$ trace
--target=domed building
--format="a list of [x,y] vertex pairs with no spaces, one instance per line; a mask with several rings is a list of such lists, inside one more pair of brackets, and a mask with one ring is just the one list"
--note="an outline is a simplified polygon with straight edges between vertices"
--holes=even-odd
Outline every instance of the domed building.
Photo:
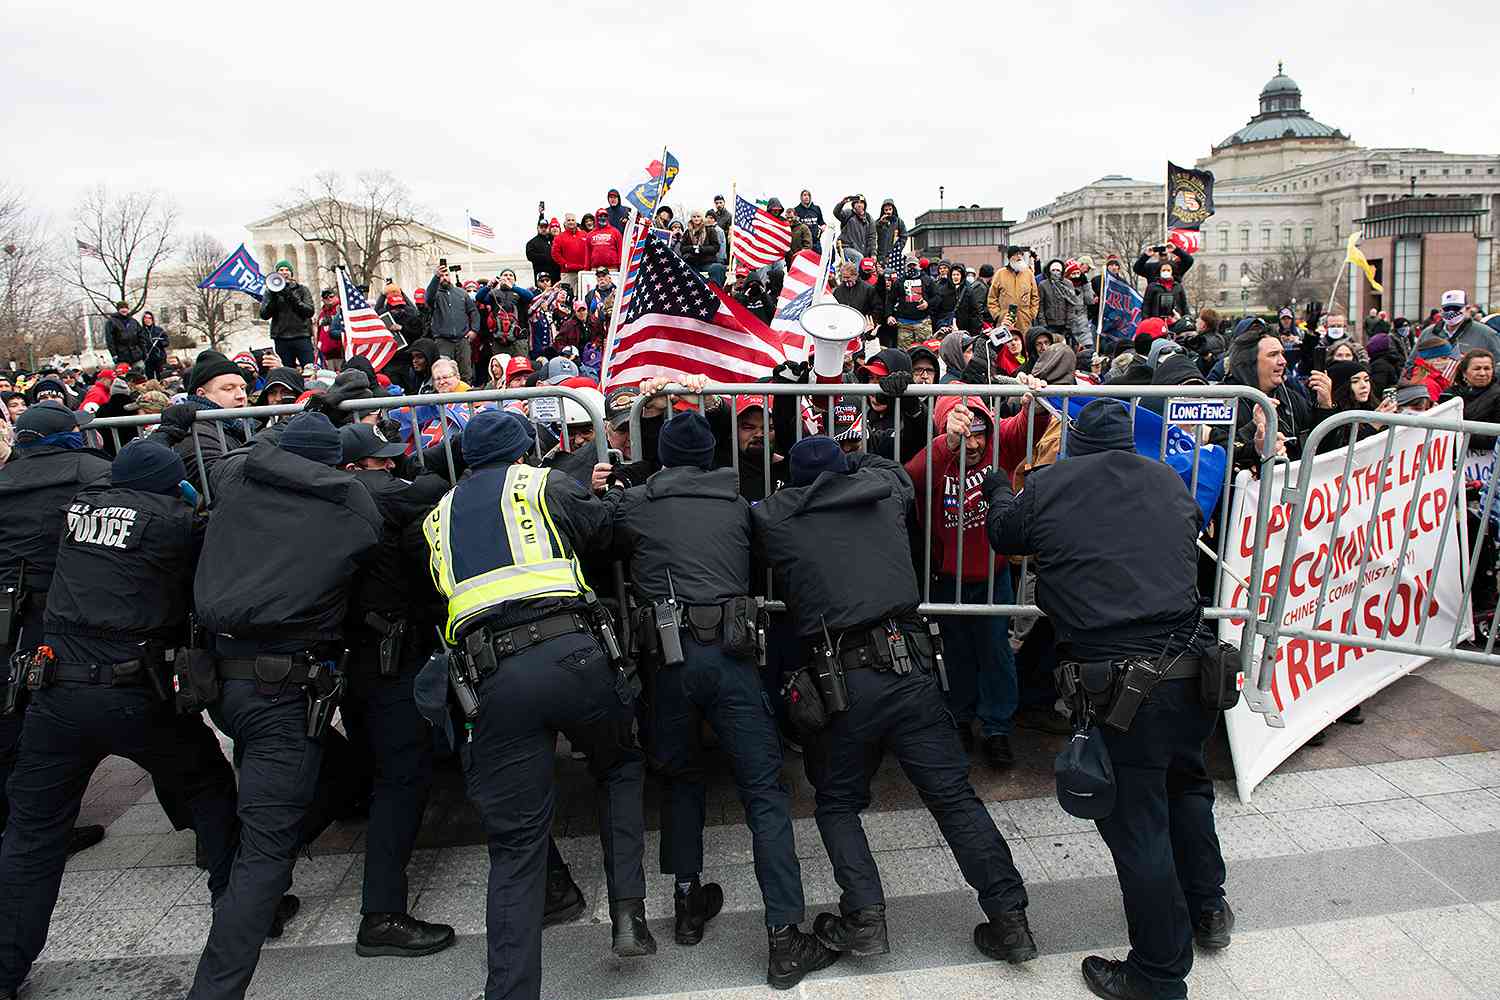
[[1276,72],[1259,93],[1259,111],[1248,123],[1214,146],[1210,157],[1197,161],[1200,168],[1213,169],[1218,184],[1276,173],[1331,157],[1357,146],[1340,130],[1317,120],[1302,107],[1302,93],[1296,82],[1284,73],[1280,63]]
[[[1383,291],[1377,294],[1363,281],[1340,280],[1335,310],[1354,316],[1373,308],[1413,318],[1436,306],[1443,290],[1464,288],[1470,300],[1495,309],[1500,301],[1500,255],[1492,250],[1500,208],[1500,154],[1458,154],[1411,147],[1363,147],[1338,128],[1316,119],[1303,106],[1303,89],[1279,66],[1258,94],[1258,112],[1194,164],[1214,173],[1216,213],[1202,225],[1200,250],[1186,280],[1192,307],[1213,306],[1221,313],[1270,312],[1291,302],[1326,301],[1342,262],[1349,234],[1362,231],[1361,249],[1376,268]],[[1110,174],[1029,211],[1010,233],[1011,242],[1035,247],[1042,258],[1118,255],[1128,264],[1143,246],[1162,241],[1164,189],[1159,177],[1141,180]],[[1295,270],[1306,276],[1296,281],[1267,281],[1262,277],[1278,268]],[[1174,152],[1163,147],[1163,161]]]

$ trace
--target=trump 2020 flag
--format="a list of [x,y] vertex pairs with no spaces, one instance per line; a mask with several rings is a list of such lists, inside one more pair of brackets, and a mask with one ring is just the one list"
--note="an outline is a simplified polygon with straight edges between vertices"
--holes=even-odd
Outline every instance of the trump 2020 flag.
[[263,299],[265,282],[257,263],[242,244],[196,286],[201,289],[213,288],[245,292],[258,300]]
[[[1169,425],[1164,458],[1162,446],[1163,417],[1142,406],[1136,406],[1134,414],[1135,451],[1144,457],[1166,463],[1181,477],[1186,487],[1193,488],[1195,438],[1178,425]],[[1227,459],[1226,450],[1216,445],[1203,444],[1199,448],[1195,499],[1201,509],[1205,525],[1210,520],[1223,488]],[[1083,407],[1094,400],[1090,397],[1069,397],[1068,402],[1069,420],[1075,420]]]
[[1143,297],[1130,284],[1106,273],[1104,283],[1101,288],[1100,335],[1117,340],[1133,340],[1143,307]]

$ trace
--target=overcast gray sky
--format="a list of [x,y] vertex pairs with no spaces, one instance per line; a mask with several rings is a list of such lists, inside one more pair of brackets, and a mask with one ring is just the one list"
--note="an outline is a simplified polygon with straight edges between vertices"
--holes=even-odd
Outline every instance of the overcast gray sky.
[[1168,157],[1189,164],[1253,115],[1257,92],[1283,59],[1313,115],[1372,146],[1422,146],[1453,152],[1500,153],[1495,47],[1500,4],[1450,0],[1398,4],[1330,2],[1010,3],[777,3],[364,3],[20,3],[4,0],[8,55],[0,67],[8,120],[0,177],[28,192],[66,238],[68,213],[82,191],[101,182],[119,189],[158,188],[176,199],[185,232],[208,230],[232,245],[297,184],[320,170],[388,169],[405,181],[435,224],[461,234],[465,206],[497,231],[496,250],[515,251],[533,232],[535,203],[545,198],[550,214],[596,208],[610,186],[625,188],[668,143],[683,165],[672,203],[702,206],[737,180],[742,193],[792,198],[806,185],[827,211],[846,192],[893,198],[908,221],[936,203],[943,184],[948,204],[1003,205],[1010,218],[1109,172],[1157,180]]

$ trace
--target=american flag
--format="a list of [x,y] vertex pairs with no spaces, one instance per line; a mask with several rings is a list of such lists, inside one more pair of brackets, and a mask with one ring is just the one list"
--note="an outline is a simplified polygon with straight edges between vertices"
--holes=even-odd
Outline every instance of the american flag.
[[88,257],[102,261],[103,259],[101,249],[97,246],[74,238],[77,245],[77,250],[80,257]]
[[347,271],[340,267],[340,300],[344,326],[345,349],[348,357],[365,356],[377,372],[389,362],[400,346],[395,337],[369,304],[364,294],[349,281]]
[[487,239],[493,239],[495,234],[492,228],[471,216],[469,218],[469,229],[473,235]]
[[888,253],[884,266],[886,273],[898,276],[905,275],[905,259],[902,246],[893,245]]
[[647,236],[639,261],[626,276],[629,298],[609,350],[604,377],[605,392],[617,385],[632,385],[652,376],[703,375],[716,382],[751,382],[765,376],[785,359],[780,337],[719,290],[712,288],[660,240]]
[[776,312],[771,323],[771,329],[781,334],[787,360],[806,361],[809,351],[806,335],[799,322],[802,314],[812,303],[818,290],[817,285],[820,269],[819,255],[811,250],[803,250],[794,257],[785,276]]
[[734,254],[739,264],[747,264],[752,269],[771,264],[783,259],[790,246],[791,238],[789,222],[766,211],[741,196],[736,195],[732,232]]

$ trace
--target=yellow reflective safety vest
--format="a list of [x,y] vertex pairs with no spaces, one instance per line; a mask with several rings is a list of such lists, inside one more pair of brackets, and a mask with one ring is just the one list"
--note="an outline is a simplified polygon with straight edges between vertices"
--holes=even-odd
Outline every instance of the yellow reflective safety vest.
[[532,599],[581,597],[590,591],[568,539],[557,529],[547,505],[546,490],[549,469],[518,464],[480,469],[447,493],[424,521],[423,530],[430,552],[430,570],[434,583],[449,603],[444,637],[452,644],[468,622],[505,603]]

